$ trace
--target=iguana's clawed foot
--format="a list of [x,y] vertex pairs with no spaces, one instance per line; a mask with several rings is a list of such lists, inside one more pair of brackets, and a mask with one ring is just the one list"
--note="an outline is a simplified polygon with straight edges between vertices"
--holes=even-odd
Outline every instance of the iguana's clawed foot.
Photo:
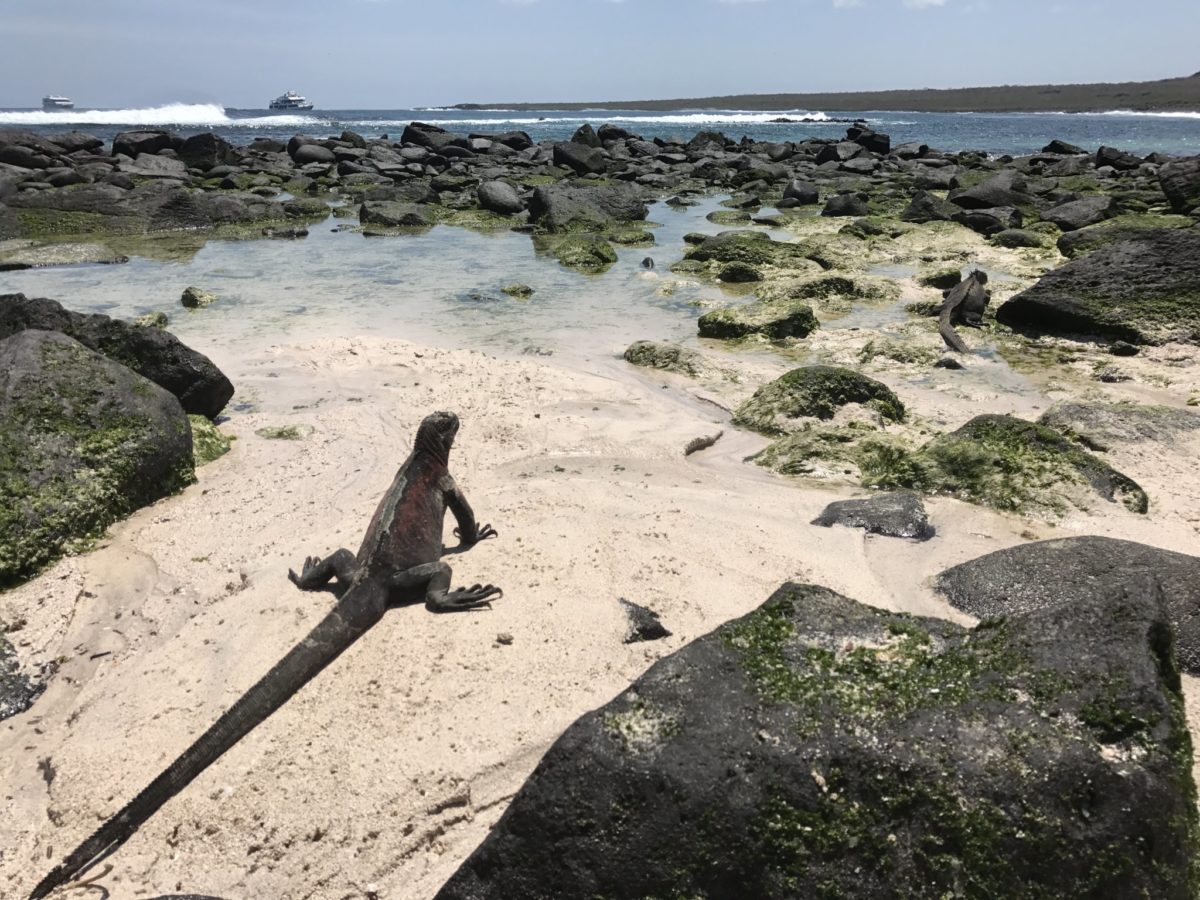
[[290,580],[299,587],[303,587],[302,582],[321,561],[320,557],[310,557],[305,558],[302,568],[302,572],[298,576],[293,570],[289,568],[288,573],[289,580]]
[[[484,524],[477,529],[475,537],[470,543],[476,543],[484,539],[497,536],[498,532],[489,524]],[[461,540],[463,539],[459,528],[455,528],[453,534]]]
[[500,588],[490,584],[486,585],[476,584],[468,588],[461,588],[448,593],[437,605],[435,609],[441,612],[466,610],[485,605],[489,605],[493,599],[498,599],[504,595]]

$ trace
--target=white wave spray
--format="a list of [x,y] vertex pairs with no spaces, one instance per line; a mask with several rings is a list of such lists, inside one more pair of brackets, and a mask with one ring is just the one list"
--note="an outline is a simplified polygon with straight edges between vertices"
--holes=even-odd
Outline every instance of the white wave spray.
[[51,126],[121,125],[151,127],[156,126],[187,126],[197,128],[226,127],[298,127],[328,124],[326,120],[317,117],[300,115],[279,115],[250,118],[230,118],[222,106],[215,104],[191,104],[175,103],[156,107],[94,110],[0,111],[0,126]]

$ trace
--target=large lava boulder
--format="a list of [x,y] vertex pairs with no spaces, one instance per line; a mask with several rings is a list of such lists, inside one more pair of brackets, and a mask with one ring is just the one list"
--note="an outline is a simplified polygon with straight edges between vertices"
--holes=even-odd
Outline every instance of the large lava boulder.
[[1160,185],[1170,204],[1173,211],[1179,213],[1188,213],[1200,209],[1200,156],[1193,156],[1167,162],[1158,170]]
[[0,295],[0,340],[27,329],[63,332],[90,349],[124,365],[175,395],[186,413],[214,418],[222,411],[235,391],[231,382],[206,356],[188,347],[171,334],[159,328],[132,324],[100,314],[84,314],[68,310],[55,300],[44,298],[30,298],[18,293]]
[[626,183],[599,185],[568,183],[537,186],[528,204],[531,220],[552,232],[588,230],[602,230],[617,223],[644,220],[649,212],[642,191],[638,186]]
[[1149,230],[1127,240],[1100,247],[1093,252],[1045,274],[1034,285],[1011,298],[997,309],[997,320],[1012,327],[1037,332],[1085,334],[1140,344],[1155,344],[1174,339],[1200,343],[1200,230],[1185,227]]
[[1190,749],[1170,628],[1152,581],[1141,579],[1075,607],[1059,606],[967,628],[944,621],[888,613],[812,585],[785,584],[758,610],[720,628],[661,661],[611,703],[582,717],[552,746],[489,835],[437,894],[437,900],[690,897],[724,900],[825,897],[1126,897],[1193,898],[1197,821]]
[[34,574],[42,565],[101,532],[110,524],[135,509],[178,490],[194,480],[191,429],[186,415],[175,396],[143,377],[58,332],[26,330],[0,341],[0,585],[10,584]]
[[1200,558],[1128,541],[1096,536],[1084,536],[1030,543],[994,552],[947,569],[936,577],[936,587],[956,608],[982,619],[1028,613],[1053,607],[1075,609],[1089,605],[1097,595],[1109,592],[1132,577],[1143,575],[1154,579],[1161,589],[1169,617],[1175,629],[1178,658],[1183,671],[1200,675]]

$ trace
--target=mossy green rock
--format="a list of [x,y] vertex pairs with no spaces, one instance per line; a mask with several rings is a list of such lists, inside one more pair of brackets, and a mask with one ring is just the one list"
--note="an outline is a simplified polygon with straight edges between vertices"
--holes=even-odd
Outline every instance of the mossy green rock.
[[761,335],[772,340],[779,340],[790,337],[803,338],[817,328],[819,324],[810,306],[799,300],[756,301],[746,305],[717,309],[704,314],[698,321],[699,334],[703,337],[722,339],[739,339],[754,335]]
[[215,293],[192,286],[189,286],[183,291],[180,299],[181,305],[186,308],[193,309],[207,307],[219,299]]
[[623,357],[626,361],[638,366],[673,372],[691,377],[702,375],[712,368],[698,352],[671,343],[642,340],[631,344],[624,352]]
[[1063,234],[1057,241],[1057,249],[1065,256],[1072,259],[1083,256],[1103,246],[1126,240],[1155,229],[1192,227],[1196,220],[1180,215],[1161,215],[1138,213],[1127,213],[1087,227]]
[[1146,513],[1149,501],[1145,492],[1133,481],[1052,428],[1004,415],[977,415],[956,431],[935,438],[918,451],[880,450],[864,462],[863,481],[870,486],[913,489],[932,494],[949,494],[970,502],[1024,514],[1059,515],[1072,506],[1086,506],[1095,495],[1109,501],[1118,501],[1135,513]]
[[804,248],[797,244],[774,241],[765,232],[751,231],[726,231],[707,238],[688,254],[687,259],[699,262],[727,263],[739,263],[752,266],[785,266],[791,263],[799,263],[805,259]]
[[189,415],[188,417],[191,427],[192,435],[194,464],[197,468],[222,456],[230,450],[231,440],[220,431],[215,424],[203,416]]
[[830,419],[843,406],[853,403],[871,406],[887,419],[902,421],[905,412],[903,404],[886,385],[852,370],[835,366],[815,365],[797,368],[761,387],[736,410],[733,420],[738,425],[769,435],[782,434],[796,429],[794,420],[804,418]]
[[146,379],[57,332],[25,330],[0,342],[0,587],[28,578],[62,553],[84,546],[117,519],[194,481],[191,432],[188,420],[176,397]]
[[819,586],[785,583],[760,607],[665,658],[605,706],[580,718],[552,746],[486,838],[436,895],[436,900],[532,898],[977,898],[1147,897],[1190,900],[1197,892],[1197,815],[1189,736],[1169,623],[1149,579],[1080,603],[987,622],[973,628],[871,608]]
[[511,297],[518,299],[528,299],[535,293],[534,289],[528,285],[519,283],[514,283],[501,288],[501,292]]
[[607,241],[598,238],[581,236],[570,236],[554,242],[553,253],[563,267],[591,274],[603,272],[618,260],[617,253]]
[[997,320],[1011,328],[1036,333],[1077,334],[1141,344],[1156,344],[1172,341],[1200,342],[1200,228],[1148,230],[1130,239],[1100,247],[1089,254],[1045,274],[1037,283],[1007,300],[997,311]]

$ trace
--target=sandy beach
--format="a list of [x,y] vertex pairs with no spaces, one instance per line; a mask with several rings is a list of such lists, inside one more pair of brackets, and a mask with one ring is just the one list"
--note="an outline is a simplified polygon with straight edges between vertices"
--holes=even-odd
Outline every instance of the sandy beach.
[[[99,883],[113,900],[181,892],[236,898],[429,898],[484,836],[549,745],[577,716],[611,699],[657,659],[759,604],[784,579],[816,582],[878,607],[969,621],[932,592],[930,578],[948,566],[1033,538],[1096,533],[1194,552],[1200,510],[1192,446],[1116,448],[1109,458],[1148,489],[1154,502],[1147,517],[1101,502],[1052,526],[937,497],[926,502],[938,536],[920,543],[807,524],[832,500],[865,492],[790,481],[742,461],[765,442],[729,427],[726,411],[762,378],[704,383],[632,368],[616,357],[587,365],[426,347],[387,338],[315,337],[253,350],[202,346],[253,402],[221,426],[237,438],[229,454],[199,470],[199,483],[120,522],[93,552],[60,561],[40,577],[0,597],[0,618],[25,625],[10,636],[27,665],[62,664],[33,711],[3,722],[0,895],[22,897],[54,863],[125,803],[313,626],[334,602],[331,593],[301,593],[286,578],[309,555],[357,546],[375,505],[407,451],[421,416],[451,408],[464,422],[450,465],[481,521],[493,523],[500,536],[449,558],[458,585],[492,581],[505,591],[491,609],[436,617],[418,605],[396,610],[159,812],[117,852]],[[940,398],[937,415],[953,427],[984,409],[1029,414],[1000,392],[988,398],[932,388],[922,400],[897,381],[905,402]],[[662,642],[627,645],[620,596],[653,608],[674,635]],[[267,439],[257,428],[311,425],[302,440]],[[784,361],[762,355],[721,362],[784,371]],[[725,431],[713,448],[684,457],[690,439]],[[1136,392],[1147,403],[1146,385],[1103,386],[1107,395]]]

